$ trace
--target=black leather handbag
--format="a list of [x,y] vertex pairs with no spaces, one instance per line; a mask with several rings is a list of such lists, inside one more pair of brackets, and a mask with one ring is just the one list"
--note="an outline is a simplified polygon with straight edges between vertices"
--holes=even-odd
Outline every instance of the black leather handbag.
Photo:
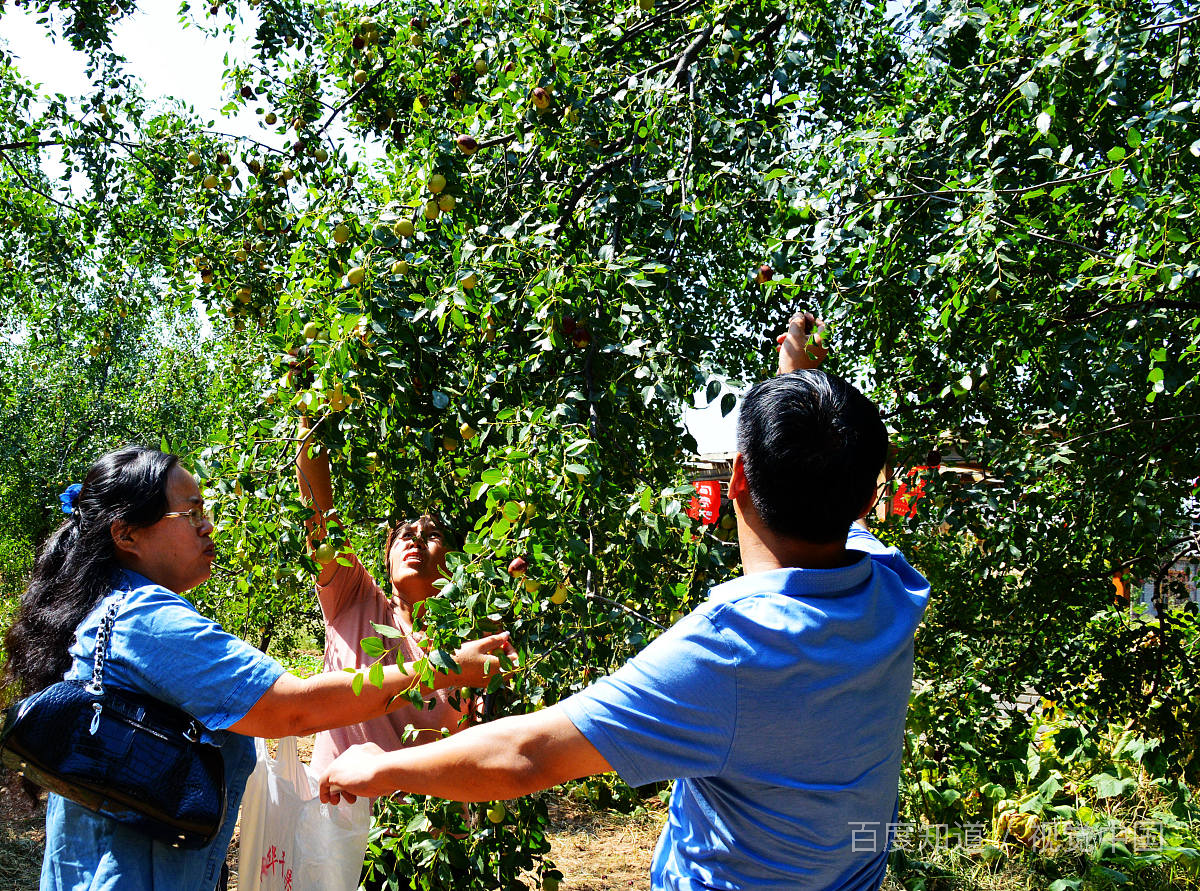
[[103,686],[103,668],[114,621],[123,597],[111,602],[97,635],[94,671],[91,681],[75,680],[58,682],[6,709],[0,735],[0,761],[31,781],[82,806],[172,846],[194,849],[210,844],[221,830],[226,808],[224,762],[218,746],[202,738],[203,728],[188,714],[141,693]]

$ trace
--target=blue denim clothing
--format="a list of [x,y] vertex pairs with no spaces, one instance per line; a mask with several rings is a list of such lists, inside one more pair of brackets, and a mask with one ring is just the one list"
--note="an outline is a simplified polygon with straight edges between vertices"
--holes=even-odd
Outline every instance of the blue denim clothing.
[[894,822],[905,717],[913,670],[913,635],[927,603],[930,587],[895,548],[886,548],[865,530],[853,527],[846,548],[864,552],[853,565],[834,570],[784,569],[750,574],[713,588],[709,599],[611,675],[558,705],[622,778],[633,786],[674,777],[669,816],[651,865],[651,887],[657,891],[795,891],[874,891],[884,879],[888,840],[861,845],[858,830]]
[[114,580],[114,591],[81,622],[70,650],[73,662],[64,679],[91,677],[96,634],[110,598],[129,592],[116,617],[104,673],[104,684],[148,693],[191,714],[210,731],[210,738],[219,744],[224,759],[228,802],[223,828],[211,845],[197,851],[172,848],[53,794],[49,796],[46,827],[47,842],[41,878],[41,891],[212,891],[216,885],[234,827],[246,781],[257,760],[252,738],[223,730],[242,718],[284,672],[283,666],[198,613],[185,599],[135,573],[122,570]]

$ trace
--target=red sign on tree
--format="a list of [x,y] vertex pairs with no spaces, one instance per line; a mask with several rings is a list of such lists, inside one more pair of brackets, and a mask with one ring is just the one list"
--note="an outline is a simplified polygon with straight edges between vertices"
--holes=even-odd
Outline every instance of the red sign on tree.
[[908,517],[915,516],[916,502],[925,496],[925,490],[928,478],[925,474],[932,471],[936,471],[937,467],[919,466],[910,469],[906,475],[907,479],[901,481],[892,499],[891,514]]
[[688,516],[707,524],[717,523],[721,500],[720,482],[716,480],[693,481],[697,495],[693,497],[687,510]]

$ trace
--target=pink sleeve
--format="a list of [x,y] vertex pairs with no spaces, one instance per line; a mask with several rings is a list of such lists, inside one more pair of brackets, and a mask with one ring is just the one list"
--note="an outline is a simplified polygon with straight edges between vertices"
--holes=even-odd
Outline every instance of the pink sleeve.
[[327,584],[315,586],[325,622],[329,626],[349,605],[369,599],[373,600],[383,597],[381,589],[354,554],[345,554],[341,557],[351,560],[351,566],[345,566],[339,563],[333,576]]

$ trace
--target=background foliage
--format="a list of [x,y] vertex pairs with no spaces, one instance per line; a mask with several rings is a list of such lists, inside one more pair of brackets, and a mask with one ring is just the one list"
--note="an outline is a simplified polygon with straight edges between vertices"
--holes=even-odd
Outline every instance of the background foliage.
[[[684,516],[682,406],[698,388],[730,409],[733,385],[760,379],[774,363],[768,338],[797,307],[828,318],[838,345],[829,367],[857,380],[888,412],[900,470],[952,452],[977,468],[974,475],[933,474],[914,517],[880,527],[933,581],[936,594],[920,636],[903,799],[905,818],[936,823],[986,821],[997,857],[1033,847],[1051,883],[1179,880],[1195,867],[1196,635],[1188,616],[1132,617],[1110,578],[1153,579],[1192,529],[1197,468],[1197,120],[1196,9],[1187,3],[911,3],[894,12],[866,3],[655,2],[231,3],[182,7],[193,27],[256,36],[227,57],[228,108],[260,115],[262,139],[234,139],[184,113],[148,105],[110,47],[112,27],[134,3],[35,3],[50,31],[88,55],[92,88],[86,96],[41,96],[7,54],[0,69],[0,245],[5,344],[0,353],[0,558],[8,592],[55,519],[54,495],[106,447],[129,438],[168,441],[202,473],[219,513],[220,573],[197,595],[202,607],[249,640],[284,651],[309,632],[314,607],[291,466],[302,407],[333,460],[345,542],[375,567],[387,521],[436,506],[450,514],[467,541],[431,617],[441,649],[503,620],[527,666],[492,707],[519,712],[555,701],[619,664],[737,565],[726,531],[700,528]],[[390,817],[410,830],[399,845],[418,886],[494,887],[537,865],[543,808],[514,803],[500,829],[479,823],[459,839],[432,831],[450,811],[433,802]],[[1155,854],[1101,847],[1074,861],[1031,843],[1028,816],[1080,820],[1101,810],[1113,822],[1153,815],[1175,826],[1172,844]],[[916,886],[943,868],[900,854],[896,874]],[[532,564],[527,579],[512,581],[503,568],[517,554]]]

